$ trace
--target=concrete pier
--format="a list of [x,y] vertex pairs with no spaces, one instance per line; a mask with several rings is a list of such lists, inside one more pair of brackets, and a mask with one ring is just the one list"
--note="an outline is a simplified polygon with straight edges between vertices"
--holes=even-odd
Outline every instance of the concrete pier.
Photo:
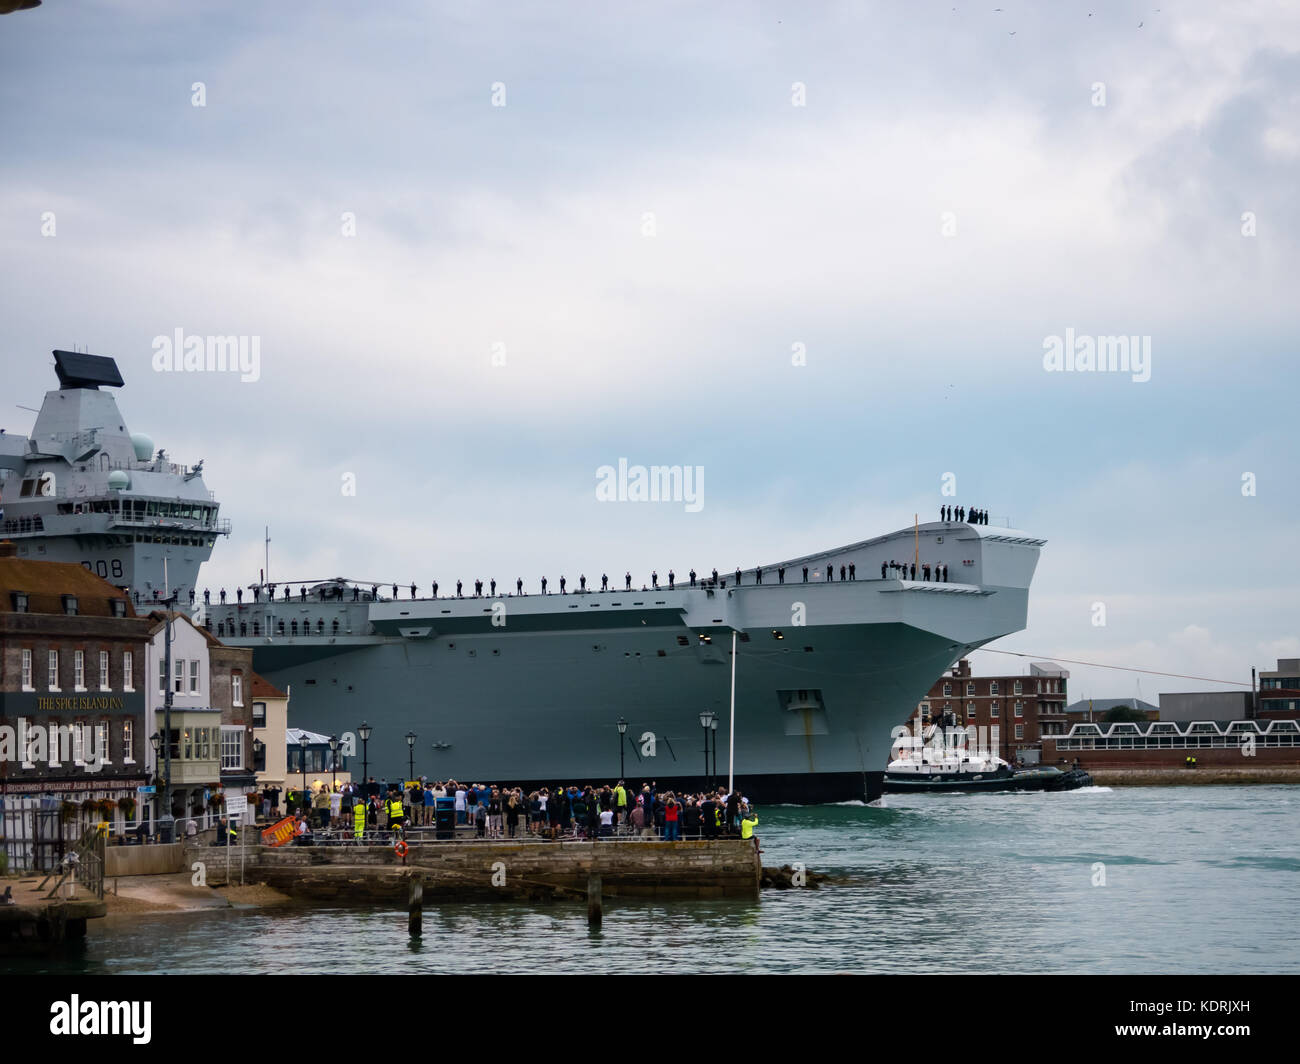
[[85,939],[88,920],[106,916],[106,903],[82,888],[73,888],[72,897],[62,896],[51,899],[37,887],[38,881],[32,880],[14,884],[15,905],[0,905],[0,957],[54,952],[67,944]]
[[[546,842],[530,841],[449,841],[412,844],[404,865],[391,846],[320,846],[248,847],[246,876],[302,900],[363,903],[375,901],[399,905],[410,904],[413,877],[421,882],[421,902],[455,900],[563,899],[578,902],[588,899],[590,877],[599,876],[599,897],[694,899],[732,897],[758,899],[762,870],[759,854],[753,843],[731,838],[669,842],[628,840]],[[213,859],[214,848],[188,849],[186,861],[204,860],[209,885],[224,883],[224,862]]]

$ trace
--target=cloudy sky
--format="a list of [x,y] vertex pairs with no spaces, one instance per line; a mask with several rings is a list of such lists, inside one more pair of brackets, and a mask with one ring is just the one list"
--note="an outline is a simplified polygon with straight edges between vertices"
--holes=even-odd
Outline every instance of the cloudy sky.
[[[1286,2],[990,3],[391,3],[235,4],[47,0],[41,8],[0,17],[0,427],[25,433],[53,377],[49,350],[77,346],[119,360],[127,425],[204,471],[234,529],[204,571],[213,587],[254,580],[270,525],[272,577],[439,582],[751,565],[851,542],[937,516],[944,474],[956,475],[957,500],[1046,539],[1026,629],[999,648],[1230,680],[1300,651],[1295,566],[1300,507],[1294,401],[1300,299],[1300,8]],[[598,503],[596,468],[623,459],[704,467],[704,507]],[[1043,345],[1066,332],[1150,338],[1149,380],[1118,372],[1048,372]],[[256,336],[259,378],[154,370],[155,336]],[[1214,688],[1205,683],[1073,667],[1072,697],[1117,697]],[[980,654],[976,671],[1022,671],[1017,659]]]

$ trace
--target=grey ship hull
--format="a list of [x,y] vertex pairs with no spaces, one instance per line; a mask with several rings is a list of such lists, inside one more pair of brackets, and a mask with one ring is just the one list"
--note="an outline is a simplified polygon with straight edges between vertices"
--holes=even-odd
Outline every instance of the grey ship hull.
[[[737,630],[735,778],[761,802],[819,802],[878,797],[894,731],[942,672],[969,650],[1025,626],[1028,586],[1041,542],[1016,532],[939,522],[921,528],[921,557],[945,558],[971,582],[939,584],[879,577],[879,559],[912,555],[913,530],[785,564],[788,576],[810,563],[814,576],[852,560],[876,579],[775,584],[773,567],[759,586],[750,571],[740,587],[377,602],[293,600],[213,606],[205,619],[225,642],[253,647],[256,670],[281,687],[292,686],[291,715],[313,730],[344,735],[366,720],[375,728],[367,752],[369,774],[393,780],[408,774],[407,731],[416,733],[415,774],[468,781],[534,784],[626,779],[695,787],[707,779],[700,712],[717,713],[717,775],[727,780],[732,629]],[[616,726],[620,717],[629,723],[622,744]],[[359,775],[361,745],[349,765]],[[493,602],[505,612],[493,625]]]

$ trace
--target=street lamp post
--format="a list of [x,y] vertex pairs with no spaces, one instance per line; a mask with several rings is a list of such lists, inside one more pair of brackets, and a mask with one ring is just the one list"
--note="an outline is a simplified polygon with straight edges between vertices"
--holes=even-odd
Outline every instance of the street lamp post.
[[165,616],[164,713],[163,743],[164,773],[164,797],[162,814],[159,818],[160,839],[164,843],[174,842],[174,819],[172,814],[171,745],[171,712],[173,704],[172,663],[171,649],[172,635],[172,621],[170,615],[177,601],[177,595],[173,594],[162,601]]
[[711,788],[716,785],[717,765],[716,766],[717,748],[717,732],[719,721],[716,714],[711,721],[710,727],[713,734],[713,750],[712,771],[710,785]]
[[309,807],[307,803],[307,752],[310,740],[305,730],[300,733],[300,751],[302,763],[303,786],[302,793],[302,809],[305,817]]
[[[155,731],[150,738],[150,742],[154,751],[155,756],[154,769],[154,777],[155,785],[162,780],[159,770],[159,765],[158,756],[161,750],[162,741],[162,735]],[[156,812],[157,805],[156,786],[154,799],[155,817],[155,827],[157,819]]]
[[620,779],[625,779],[624,764],[624,737],[628,727],[628,722],[621,716],[617,722],[617,729],[620,737],[619,741],[620,751]]
[[699,715],[699,720],[704,733],[704,778],[707,779],[709,772],[709,744],[710,736],[714,715],[711,710],[704,710]]
[[369,797],[368,786],[368,741],[371,736],[373,729],[368,723],[364,722],[358,727],[358,734],[363,744],[363,794]]
[[409,774],[408,779],[414,780],[413,756],[414,746],[418,736],[413,732],[408,732],[405,736],[408,745],[409,765]]
[[329,739],[329,744],[331,752],[331,792],[333,792],[336,786],[336,776],[337,754],[339,746],[339,740],[337,736],[331,735]]

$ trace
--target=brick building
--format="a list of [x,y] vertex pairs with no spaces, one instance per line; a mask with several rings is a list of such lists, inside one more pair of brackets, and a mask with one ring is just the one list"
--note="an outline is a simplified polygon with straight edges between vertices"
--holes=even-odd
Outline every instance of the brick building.
[[1266,719],[1283,719],[1300,717],[1300,659],[1278,659],[1276,669],[1259,673],[1258,717]]
[[948,726],[971,728],[1001,757],[1009,761],[1019,758],[1029,763],[1038,761],[1042,735],[1062,735],[1066,730],[1066,707],[1068,671],[1050,662],[1032,662],[1028,675],[972,676],[969,659],[961,659],[937,681],[916,708],[925,724],[945,721]]
[[38,811],[46,832],[73,839],[88,824],[106,821],[119,830],[133,810],[138,787],[147,783],[148,736],[144,672],[149,620],[138,617],[124,592],[77,564],[18,558],[11,542],[0,543],[0,792],[5,818],[0,830],[10,848],[21,844],[33,811]]
[[[165,732],[165,644],[170,620],[172,668],[171,751],[172,814],[177,820],[192,818],[204,825],[219,808],[213,796],[250,793],[256,786],[253,755],[252,649],[228,647],[180,612],[153,611],[149,616],[150,632],[147,667],[149,676],[150,734]],[[161,773],[152,751],[149,766]]]

